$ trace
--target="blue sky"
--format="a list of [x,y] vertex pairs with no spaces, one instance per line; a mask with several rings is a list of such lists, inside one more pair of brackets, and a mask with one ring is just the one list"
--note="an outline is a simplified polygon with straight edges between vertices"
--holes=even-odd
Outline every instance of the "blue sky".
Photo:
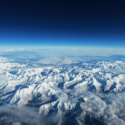
[[1,14],[0,15],[1,19],[0,20],[0,45],[5,47],[10,46],[10,47],[19,46],[17,47],[24,46],[60,46],[95,47],[120,48],[125,48],[125,14],[124,1],[114,2],[109,2],[111,1],[106,2],[100,1],[101,2],[88,1],[90,2],[84,1],[75,2],[57,1],[54,2],[50,1],[47,2],[43,1],[35,2],[31,0],[30,3],[22,0],[23,1],[7,1],[9,2],[2,1],[0,4],[1,5],[0,10]]
[[74,46],[99,47],[119,47],[124,48],[125,46],[125,36],[121,33],[113,33],[115,34],[109,33],[98,33],[98,30],[96,33],[80,32],[78,30],[78,34],[77,32],[69,32],[65,33],[60,31],[59,32],[55,31],[49,31],[49,30],[45,32],[41,31],[31,30],[33,31],[27,31],[27,29],[25,29],[21,31],[20,29],[11,31],[11,29],[4,30],[4,32],[1,31],[0,34],[0,45],[3,46]]

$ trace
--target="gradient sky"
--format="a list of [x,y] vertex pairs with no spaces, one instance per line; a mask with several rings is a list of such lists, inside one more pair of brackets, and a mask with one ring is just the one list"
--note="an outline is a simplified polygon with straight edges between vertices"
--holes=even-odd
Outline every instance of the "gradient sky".
[[45,1],[39,0],[5,0],[0,2],[0,46],[76,46],[99,47],[114,47],[125,48],[125,1],[123,0],[84,0],[85,1],[79,0],[74,1],[60,0],[43,0]]

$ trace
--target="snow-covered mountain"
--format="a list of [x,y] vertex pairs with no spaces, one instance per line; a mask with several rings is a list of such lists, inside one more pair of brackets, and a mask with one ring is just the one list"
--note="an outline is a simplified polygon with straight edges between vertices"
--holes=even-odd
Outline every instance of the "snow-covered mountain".
[[49,57],[35,60],[29,59],[30,60],[22,59],[18,60],[7,58],[1,56],[0,59],[0,121],[0,125],[6,124],[21,125],[57,125],[125,125],[125,63],[124,59],[104,58],[99,57],[94,58],[84,57]]

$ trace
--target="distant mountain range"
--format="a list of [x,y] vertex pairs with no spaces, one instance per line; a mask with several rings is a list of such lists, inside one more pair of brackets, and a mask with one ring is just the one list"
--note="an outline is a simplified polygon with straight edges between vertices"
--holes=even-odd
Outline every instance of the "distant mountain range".
[[61,58],[49,57],[31,61],[27,59],[27,62],[25,59],[25,64],[20,63],[16,59],[12,62],[10,58],[11,54],[15,56],[22,55],[26,53],[30,55],[36,54],[25,51],[23,53],[19,52],[13,52],[9,54],[5,57],[0,56],[0,106],[0,125],[6,124],[7,125],[11,124],[16,125],[57,125],[115,125],[124,125],[125,123],[125,72],[125,62],[120,58],[124,58],[124,56],[121,56],[116,59],[117,56],[113,56],[112,60],[108,57],[103,59],[101,58],[89,59],[84,60],[83,57],[66,57]]

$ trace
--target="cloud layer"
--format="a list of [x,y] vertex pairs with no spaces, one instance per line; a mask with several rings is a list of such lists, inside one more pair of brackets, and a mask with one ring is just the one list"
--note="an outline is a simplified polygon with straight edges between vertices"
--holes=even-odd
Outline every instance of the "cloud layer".
[[125,91],[125,64],[124,59],[120,58],[101,58],[97,57],[93,58],[85,57],[57,57],[47,57],[36,60],[15,60],[13,59],[0,57],[0,74],[1,72],[0,79],[0,124],[27,125],[56,125],[54,124],[61,125],[66,124],[79,125],[88,125],[92,124],[101,125],[124,125],[125,123],[125,100],[124,98],[125,94],[124,89]]

